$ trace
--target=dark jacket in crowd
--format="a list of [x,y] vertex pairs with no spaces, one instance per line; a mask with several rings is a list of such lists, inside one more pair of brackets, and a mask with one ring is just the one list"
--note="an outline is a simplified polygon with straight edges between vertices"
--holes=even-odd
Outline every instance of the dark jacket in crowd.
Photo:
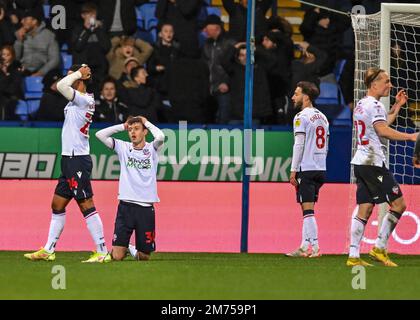
[[[234,0],[223,0],[223,5],[225,9],[229,15],[229,37],[237,41],[246,41],[247,21],[247,8],[238,3],[235,3]],[[268,31],[268,27],[265,15],[269,8],[271,7],[273,0],[256,0],[255,17],[255,37],[259,39]]]
[[198,36],[199,29],[198,24],[198,16],[204,1],[200,0],[177,0],[176,5],[168,0],[158,0],[156,8],[155,15],[159,20],[159,22],[167,22],[173,25],[176,39],[182,48],[186,48],[188,50],[197,51],[199,47]]
[[229,84],[229,76],[226,72],[221,63],[224,56],[231,46],[234,45],[234,40],[227,38],[223,32],[216,41],[210,38],[206,40],[202,49],[202,57],[206,62],[209,69],[210,93],[213,94],[217,93],[219,85],[223,83]]
[[316,56],[316,60],[314,62],[305,64],[303,59],[295,60],[292,63],[292,89],[294,89],[299,81],[307,81],[315,83],[319,88],[320,82],[320,72],[323,65],[324,65],[327,58],[327,54],[323,51],[312,45],[310,45],[307,50]]
[[73,64],[80,64],[84,63],[89,65],[92,70],[93,78],[93,83],[99,83],[104,78],[108,71],[108,62],[106,58],[106,54],[111,48],[111,42],[108,35],[102,27],[98,27],[92,31],[91,29],[86,29],[82,22],[74,28],[72,36],[73,58]]
[[2,64],[0,62],[0,94],[3,98],[12,99],[19,99],[23,97],[22,90],[22,83],[23,79],[22,75],[20,71],[21,66],[18,61],[14,61],[11,65],[7,67],[6,73],[5,74],[1,68]]
[[14,30],[12,24],[6,15],[5,14],[4,18],[0,21],[0,47],[4,46],[5,45],[13,45],[14,41],[15,41]]
[[[243,120],[244,108],[245,86],[245,67],[238,62],[236,57],[237,51],[235,47],[231,47],[228,51],[222,64],[225,69],[230,76],[231,112],[231,120]],[[256,52],[256,63],[254,64],[253,107],[252,119],[258,119],[264,122],[273,115],[270,98],[270,94],[266,67],[271,66],[272,63],[259,64],[262,57],[259,52]]]
[[[348,26],[348,19],[346,19],[330,14],[323,10],[318,13],[311,9],[306,12],[302,23],[300,29],[305,41],[309,42],[310,44],[327,53],[328,53],[328,57],[320,71],[322,77],[323,76],[332,72],[335,66],[339,49],[339,43],[341,42],[342,34]],[[319,20],[326,17],[330,17],[330,22],[329,27],[325,29],[318,24]]]
[[123,97],[123,101],[128,107],[128,114],[133,115],[140,115],[145,117],[152,122],[157,122],[158,118],[158,112],[162,105],[161,99],[159,95],[155,89],[149,86],[143,85],[138,85],[135,81],[131,81],[128,83],[124,83],[124,89],[121,95]]
[[209,94],[209,72],[208,67],[204,61],[198,56],[190,56],[180,52],[176,59],[173,61],[169,70],[169,99],[172,107],[170,109],[171,111],[168,117],[169,122],[177,122],[181,120],[185,120],[192,123],[206,123],[209,119],[209,111],[207,105]]
[[8,11],[9,15],[13,14],[17,16],[19,20],[20,21],[25,11],[30,10],[36,10],[42,17],[44,16],[43,11],[43,0],[10,0],[8,1],[6,0],[7,6]]
[[119,100],[117,96],[112,102],[105,100],[103,96],[99,96],[101,97],[95,101],[96,103],[95,111],[93,119],[94,122],[103,122],[116,123],[116,124],[125,122],[127,118],[128,114],[128,106],[124,103]]
[[[135,7],[147,2],[147,0],[121,0],[121,19],[123,30],[124,35],[133,35],[136,31],[136,25],[137,21]],[[109,32],[114,19],[114,15],[116,6],[116,0],[101,0],[97,2],[99,6],[98,11],[98,19],[102,20],[104,24],[104,29]]]
[[[153,86],[159,93],[162,99],[167,99],[169,87],[169,80],[168,71],[172,62],[173,62],[176,57],[179,48],[179,44],[174,41],[172,45],[168,46],[163,45],[160,39],[154,46],[153,52],[150,58],[147,65],[147,69],[151,82]],[[159,71],[155,68],[159,65],[166,67],[163,71]]]
[[68,100],[60,93],[58,91],[47,88],[44,92],[40,102],[40,106],[37,115],[37,120],[42,121],[60,121],[58,122],[64,121],[64,109],[68,102]]

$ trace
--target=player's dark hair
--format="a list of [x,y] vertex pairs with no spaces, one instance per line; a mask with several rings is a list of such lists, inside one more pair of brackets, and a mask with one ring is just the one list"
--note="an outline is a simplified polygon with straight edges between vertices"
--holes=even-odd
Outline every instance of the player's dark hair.
[[[69,69],[69,71],[75,72],[79,70],[82,66],[81,64],[73,64]],[[92,76],[88,79],[83,79],[85,80],[79,79],[84,82],[86,86],[91,83]]]
[[303,94],[307,95],[312,103],[313,102],[318,98],[318,97],[320,93],[318,88],[314,83],[306,81],[300,81],[297,85],[297,87],[301,88]]
[[81,13],[88,13],[97,12],[97,5],[95,3],[91,2],[86,2],[88,3],[84,3],[81,8]]
[[365,84],[368,89],[369,89],[374,81],[377,80],[380,74],[386,72],[385,70],[375,67],[371,67],[370,69],[369,67],[365,74]]
[[131,116],[131,115],[127,117],[127,123],[128,125],[132,125],[136,123],[140,123],[142,125],[143,129],[145,129],[145,125],[144,127],[141,117],[140,119],[140,116]]

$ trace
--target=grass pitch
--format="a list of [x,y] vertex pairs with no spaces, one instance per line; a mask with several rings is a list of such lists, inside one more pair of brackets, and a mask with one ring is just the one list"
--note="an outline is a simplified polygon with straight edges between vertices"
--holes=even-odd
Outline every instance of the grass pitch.
[[[23,252],[0,252],[0,299],[194,299],[420,299],[420,256],[405,256],[391,255],[400,268],[387,268],[375,263],[375,267],[366,269],[366,290],[353,290],[352,285],[353,274],[351,268],[345,266],[346,256],[324,256],[318,259],[295,259],[273,254],[222,254],[200,253],[154,253],[152,261],[138,262],[129,258],[122,262],[113,262],[106,264],[83,264],[79,261],[88,258],[89,252],[57,252],[55,262],[31,262],[23,258]],[[52,268],[57,265],[65,266],[66,275],[66,290],[53,290],[52,285],[53,277]]]

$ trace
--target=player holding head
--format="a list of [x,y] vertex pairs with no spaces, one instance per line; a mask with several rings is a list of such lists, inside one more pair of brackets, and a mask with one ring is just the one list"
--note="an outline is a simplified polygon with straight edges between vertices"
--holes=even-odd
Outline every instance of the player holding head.
[[[96,133],[97,138],[109,148],[114,150],[118,155],[121,166],[118,198],[120,202],[118,208],[115,224],[112,254],[113,259],[119,261],[124,259],[128,248],[132,256],[138,260],[149,260],[151,252],[155,251],[155,213],[153,204],[159,202],[156,177],[158,164],[158,152],[163,145],[164,139],[163,132],[141,116],[131,117],[123,124],[117,125],[101,130]],[[114,134],[126,130],[127,130],[131,143],[110,137]],[[136,247],[129,245],[130,237],[135,229]],[[145,138],[149,130],[154,138],[153,142],[146,142]]]
[[89,137],[89,129],[95,109],[95,101],[93,95],[86,93],[86,84],[91,78],[91,69],[85,65],[73,65],[66,76],[57,83],[57,90],[70,101],[64,109],[65,119],[62,131],[62,145],[61,174],[56,187],[52,202],[52,216],[47,243],[38,251],[23,255],[29,260],[44,260],[51,261],[55,259],[55,247],[64,227],[66,216],[65,209],[71,199],[75,199],[84,217],[91,235],[96,245],[96,250],[90,258],[84,262],[107,262],[111,260],[106,248],[102,222],[93,202],[93,194],[90,179],[92,167],[92,161],[90,156]]
[[294,134],[295,138],[290,178],[290,183],[296,188],[297,196],[297,202],[300,203],[303,213],[302,241],[300,247],[286,256],[293,257],[308,257],[312,258],[320,256],[318,237],[317,225],[314,213],[314,203],[317,202],[319,191],[324,182],[326,167],[326,160],[328,148],[329,128],[329,124],[327,119],[323,113],[313,107],[313,103],[320,93],[315,84],[303,81],[298,83],[292,99],[295,107],[301,110],[294,118]]
[[388,114],[379,99],[388,96],[392,87],[389,75],[386,71],[378,68],[369,68],[365,75],[365,83],[368,90],[366,96],[359,101],[354,111],[353,118],[357,136],[357,150],[351,162],[354,166],[354,171],[357,181],[357,191],[356,196],[359,207],[357,216],[353,218],[351,228],[351,240],[349,256],[347,266],[361,265],[372,266],[360,258],[360,243],[362,239],[366,223],[371,215],[375,204],[386,202],[390,205],[389,211],[385,216],[377,239],[374,248],[368,253],[371,257],[387,266],[397,266],[389,257],[386,250],[389,237],[394,229],[405,210],[406,206],[400,187],[387,167],[384,147],[383,143],[384,139],[403,141],[416,141],[417,133],[410,134],[399,132],[389,127],[394,121],[400,109],[408,101],[404,90],[400,90],[396,97],[396,102]]

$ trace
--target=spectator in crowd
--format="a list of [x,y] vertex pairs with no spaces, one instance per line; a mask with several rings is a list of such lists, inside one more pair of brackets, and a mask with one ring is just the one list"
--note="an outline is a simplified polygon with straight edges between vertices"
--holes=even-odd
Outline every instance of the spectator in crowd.
[[124,62],[124,70],[121,75],[121,76],[117,81],[117,87],[119,87],[123,86],[123,83],[127,81],[132,81],[131,76],[131,70],[137,67],[141,66],[138,59],[134,57],[128,57]]
[[292,62],[292,84],[291,88],[295,88],[298,82],[302,81],[306,81],[314,83],[319,89],[320,81],[321,69],[325,62],[327,58],[327,54],[323,51],[312,45],[306,42],[299,42],[298,45],[301,51],[302,57],[299,59]]
[[265,65],[265,70],[267,70],[268,81],[270,90],[271,105],[272,105],[274,114],[277,118],[272,120],[274,122],[285,124],[285,116],[287,112],[288,96],[291,88],[290,84],[291,80],[291,66],[285,42],[285,37],[278,31],[269,31],[263,38],[259,61],[261,65]]
[[152,122],[157,122],[158,118],[158,112],[162,106],[161,100],[155,89],[147,85],[148,74],[146,70],[143,66],[132,68],[131,75],[132,81],[125,82],[124,85],[125,89],[124,94],[124,101],[128,106],[129,115],[139,115],[145,117]]
[[17,39],[14,44],[17,59],[22,63],[24,75],[29,76],[44,76],[50,71],[59,67],[60,61],[60,57],[59,48],[54,33],[47,29],[45,24],[36,9],[23,13],[22,26],[15,34]]
[[60,122],[64,121],[64,109],[68,102],[68,101],[62,94],[58,92],[57,87],[57,83],[61,78],[61,73],[58,71],[52,71],[47,74],[43,79],[43,83],[44,87],[39,109],[37,114],[36,119],[40,121],[55,121]]
[[147,2],[147,0],[100,0],[99,3],[99,18],[103,21],[105,30],[109,35],[112,39],[115,36],[120,36],[124,35],[129,36],[133,35],[136,31],[136,25],[137,21],[136,14],[136,7]]
[[1,47],[0,54],[0,110],[0,116],[2,120],[11,120],[15,119],[15,109],[18,99],[22,98],[22,78],[20,70],[20,63],[15,60],[15,53],[13,47],[9,45]]
[[168,23],[162,23],[159,27],[158,39],[154,47],[152,56],[151,56],[147,65],[147,69],[152,85],[158,92],[163,100],[168,100],[168,70],[177,53],[179,45],[174,39],[174,30],[172,25]]
[[110,66],[109,71],[109,75],[115,79],[119,79],[124,71],[124,63],[128,58],[135,57],[138,61],[140,65],[145,64],[151,55],[153,51],[153,47],[146,42],[140,39],[135,39],[131,37],[122,36],[124,37],[115,37],[111,39],[112,44],[112,48],[109,52],[107,56]]
[[[230,48],[222,61],[222,65],[230,76],[231,98],[231,119],[230,123],[235,124],[243,121],[245,88],[245,71],[247,52],[245,43],[239,41],[235,46]],[[270,99],[270,94],[266,68],[272,66],[275,62],[268,63],[267,61],[260,65],[260,59],[265,57],[257,49],[255,53],[254,76],[253,107],[253,112],[252,117],[255,123],[266,123],[272,121],[273,114]]]
[[202,55],[209,68],[210,95],[217,101],[217,107],[216,122],[222,124],[228,123],[230,116],[230,99],[229,76],[226,72],[221,63],[223,57],[231,46],[234,45],[234,41],[227,38],[224,31],[220,17],[216,15],[209,15],[205,22],[204,30],[208,37],[202,49]]
[[281,50],[286,53],[286,59],[287,57],[289,68],[291,65],[291,63],[294,59],[294,44],[292,38],[293,32],[292,25],[284,18],[280,16],[272,16],[267,20],[268,26],[268,31],[279,32],[278,36],[281,41]]
[[307,10],[303,21],[300,27],[300,31],[304,37],[304,41],[307,42],[328,54],[327,58],[320,70],[320,75],[323,76],[333,72],[337,58],[338,50],[338,45],[344,31],[348,26],[348,20],[329,13],[328,11],[317,8]]
[[34,11],[39,18],[40,16],[40,24],[44,19],[44,15],[42,6],[44,1],[42,0],[6,0],[8,12],[9,12],[11,22],[17,30],[21,21],[24,17],[26,11]]
[[97,6],[93,2],[89,2],[82,5],[82,9],[81,16],[84,21],[80,23],[74,28],[72,36],[73,62],[75,64],[87,64],[91,68],[93,76],[90,90],[92,90],[95,94],[99,92],[100,83],[107,74],[108,72],[108,63],[106,57],[106,55],[111,48],[111,42],[106,32],[102,26],[101,22],[97,20]]
[[158,0],[155,13],[156,18],[158,18],[160,23],[164,22],[164,21],[173,25],[175,33],[175,39],[180,43],[180,47],[184,47],[186,51],[195,51],[199,49],[198,35],[199,31],[198,22],[198,16],[203,5],[203,0]]
[[176,57],[172,63],[169,72],[169,88],[168,95],[171,106],[168,117],[169,122],[176,122],[184,120],[193,123],[208,123],[210,118],[208,106],[209,90],[209,70],[207,64],[200,57],[200,51],[188,49],[181,46],[179,51]]
[[[246,41],[247,19],[247,12],[248,0],[240,0],[238,4],[233,0],[222,0],[223,6],[229,15],[229,36],[236,41]],[[255,17],[255,36],[257,40],[261,38],[268,30],[268,25],[266,20],[265,15],[269,8],[271,7],[273,0],[256,0]]]
[[14,33],[14,29],[7,13],[6,4],[2,1],[0,1],[0,47],[2,47],[5,45],[13,45],[13,44],[15,40]]
[[72,32],[76,26],[80,23],[81,18],[80,15],[82,10],[82,6],[87,2],[91,2],[93,0],[71,0],[73,1],[65,0],[49,0],[50,8],[50,23],[58,14],[62,15],[63,13],[61,10],[54,13],[51,9],[57,6],[62,6],[66,9],[64,13],[66,26],[64,29],[60,28],[51,28],[54,33],[61,49],[64,44],[66,44],[70,53],[72,50]]
[[120,101],[117,95],[117,85],[115,80],[111,77],[107,77],[102,83],[101,88],[101,93],[100,97],[96,101],[96,107],[94,117],[94,121],[97,122],[122,123],[126,121],[128,114],[128,106]]

